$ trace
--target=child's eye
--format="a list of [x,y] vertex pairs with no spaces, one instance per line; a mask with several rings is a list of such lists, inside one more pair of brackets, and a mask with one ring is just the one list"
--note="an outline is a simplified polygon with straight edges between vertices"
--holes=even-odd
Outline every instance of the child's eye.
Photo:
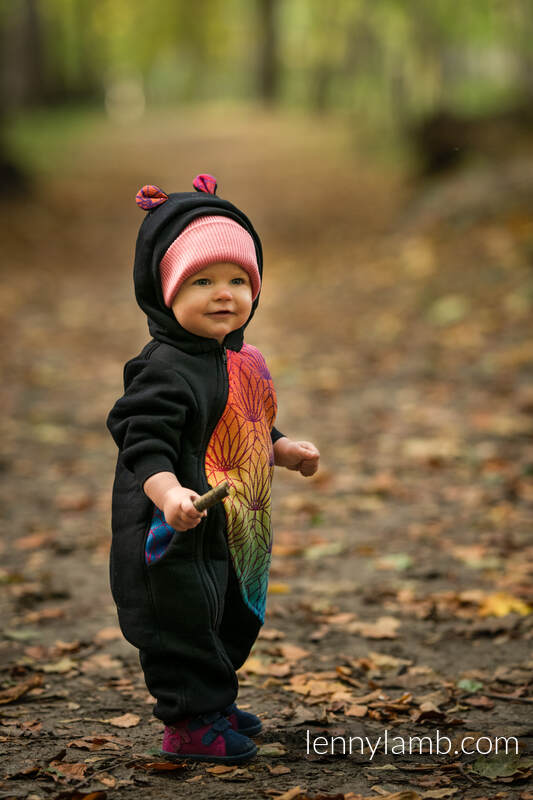
[[244,279],[240,277],[235,277],[237,278],[232,279],[232,283],[235,284],[241,284],[245,283]]
[[196,279],[193,283],[193,285],[209,285],[210,281],[210,280],[206,278],[202,278],[200,279]]

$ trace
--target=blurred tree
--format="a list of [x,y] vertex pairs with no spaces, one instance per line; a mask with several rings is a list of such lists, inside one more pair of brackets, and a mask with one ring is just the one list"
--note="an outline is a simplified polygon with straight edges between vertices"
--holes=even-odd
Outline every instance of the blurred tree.
[[17,0],[13,3],[4,5],[1,17],[2,33],[2,53],[1,51],[3,107],[13,108],[24,105],[28,106],[36,104],[42,99],[44,86],[43,81],[43,55],[41,22],[39,17],[37,0]]
[[[27,101],[35,96],[38,84],[39,76],[36,66],[38,49],[33,53],[30,46],[34,40],[36,28],[36,13],[35,2],[25,0],[24,3],[0,6],[0,179],[3,189],[2,197],[12,196],[13,193],[23,193],[28,187],[28,178],[23,168],[10,153],[6,140],[6,119],[11,108],[18,103]],[[18,52],[12,48],[15,43],[21,49],[22,55],[20,65],[16,59],[9,59]]]
[[277,98],[279,86],[278,41],[278,21],[277,10],[278,0],[256,0],[257,4],[258,20],[257,38],[258,46],[258,95],[267,104],[273,103]]

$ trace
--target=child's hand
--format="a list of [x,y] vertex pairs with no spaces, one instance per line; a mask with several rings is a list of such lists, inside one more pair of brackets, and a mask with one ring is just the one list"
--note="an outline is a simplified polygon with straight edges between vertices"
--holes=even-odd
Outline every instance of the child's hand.
[[298,471],[304,476],[310,476],[317,472],[320,455],[319,451],[312,443],[303,441],[292,441],[286,437],[282,437],[276,441],[274,445],[275,465],[284,466],[293,471]]
[[207,512],[198,512],[193,505],[193,501],[201,497],[196,492],[181,486],[174,486],[166,491],[164,496],[162,509],[166,522],[174,529],[180,531],[185,531],[197,526],[201,519],[206,516]]

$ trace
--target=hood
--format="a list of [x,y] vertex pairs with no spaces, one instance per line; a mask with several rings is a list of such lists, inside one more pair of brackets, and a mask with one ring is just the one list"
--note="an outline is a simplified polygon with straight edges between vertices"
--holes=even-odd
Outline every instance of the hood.
[[[197,191],[166,194],[155,186],[145,186],[138,193],[137,202],[140,207],[148,210],[139,230],[135,251],[134,272],[135,295],[138,303],[147,316],[150,334],[155,340],[173,345],[187,352],[194,353],[205,352],[220,347],[216,339],[201,337],[189,332],[178,323],[171,309],[165,306],[160,279],[159,264],[168,247],[191,221],[197,217],[211,214],[229,217],[244,227],[251,236],[255,245],[259,272],[262,281],[263,267],[261,240],[246,215],[231,203],[217,196],[215,179],[207,175],[199,175],[192,184]],[[238,351],[242,347],[244,329],[252,318],[259,302],[259,294],[252,304],[251,313],[245,325],[227,335],[224,341],[225,346]]]

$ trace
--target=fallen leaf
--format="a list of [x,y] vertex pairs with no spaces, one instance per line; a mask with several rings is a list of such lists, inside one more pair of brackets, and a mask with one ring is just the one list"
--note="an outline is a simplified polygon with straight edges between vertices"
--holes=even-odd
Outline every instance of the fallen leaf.
[[347,631],[350,633],[358,634],[366,638],[377,639],[382,639],[397,638],[396,630],[400,625],[400,621],[393,617],[380,617],[375,623],[353,622],[347,626]]
[[288,594],[290,591],[290,586],[285,583],[277,582],[279,583],[269,583],[268,588],[268,594]]
[[399,658],[386,654],[373,651],[370,651],[369,656],[375,668],[381,671],[396,669],[398,669],[404,666],[408,666],[412,664],[411,660]]
[[277,629],[273,628],[263,628],[260,633],[259,638],[269,640],[280,640],[285,638],[285,633]]
[[147,772],[166,772],[187,769],[187,764],[184,762],[179,763],[167,761],[160,762],[137,762],[133,765],[135,769],[140,769]]
[[479,615],[483,617],[489,616],[502,617],[514,612],[524,616],[531,613],[532,608],[518,598],[504,592],[498,592],[486,596],[483,600],[478,611]]
[[364,717],[367,713],[368,707],[364,705],[356,705],[358,704],[347,707],[344,711],[345,716]]
[[24,615],[24,622],[28,622],[30,624],[37,622],[44,622],[50,619],[59,619],[65,616],[65,609],[63,608],[53,607],[55,608],[43,608],[38,611],[28,611],[28,613]]
[[141,719],[138,715],[129,712],[119,716],[105,719],[103,721],[112,725],[116,727],[125,728],[129,728],[138,725]]
[[39,533],[35,533],[24,536],[17,539],[14,544],[15,548],[19,550],[40,549],[54,542],[55,538],[53,534],[49,532],[43,532]]
[[46,673],[61,674],[67,673],[74,669],[78,669],[78,664],[69,657],[65,657],[56,662],[40,665],[36,668]]
[[297,786],[287,791],[282,794],[277,796],[276,800],[293,800],[301,795],[305,790],[300,787],[301,786]]
[[295,645],[289,644],[279,644],[276,649],[281,656],[289,661],[296,661],[305,658],[310,655],[310,651],[304,649]]
[[267,768],[269,769],[270,774],[275,776],[287,774],[291,773],[291,769],[285,766],[280,765],[273,767],[267,764]]
[[82,672],[87,673],[106,671],[116,671],[122,669],[122,663],[117,659],[113,658],[107,653],[96,653],[83,661],[80,665]]
[[36,675],[25,681],[17,684],[4,690],[0,691],[0,705],[2,705],[14,702],[32,689],[41,686],[43,680],[41,675]]
[[241,670],[254,674],[257,674],[261,675],[270,673],[270,669],[256,656],[250,656],[241,668]]
[[78,780],[83,778],[90,765],[85,763],[71,763],[55,760],[50,762],[49,767],[65,776],[69,779]]
[[472,707],[489,710],[493,709],[495,705],[494,701],[489,698],[485,696],[472,696],[465,699],[461,701]]
[[206,772],[216,775],[225,774],[233,772],[237,769],[237,766],[223,765],[217,765],[215,766],[206,768]]
[[413,558],[407,554],[403,553],[392,553],[383,557],[376,562],[377,567],[380,569],[386,569],[402,571],[407,569],[413,565]]
[[62,511],[82,511],[88,509],[93,503],[93,498],[85,489],[71,489],[63,491],[55,497],[55,504],[58,509]]
[[327,542],[327,543],[312,545],[304,549],[304,557],[311,560],[321,559],[326,556],[338,555],[346,550],[346,545],[341,542]]
[[119,750],[122,746],[131,744],[115,737],[102,735],[102,736],[87,737],[70,741],[67,745],[68,748],[72,747],[94,751],[107,749],[114,750]]
[[106,800],[107,796],[106,791],[92,791],[88,793],[81,792],[77,790],[67,790],[55,795],[53,800]]
[[277,742],[273,742],[271,743],[267,743],[259,746],[258,751],[258,755],[266,757],[280,757],[286,754],[286,749],[281,743]]
[[118,626],[109,626],[99,630],[94,637],[94,642],[100,644],[115,640],[122,639],[122,632]]
[[272,663],[269,668],[269,671],[272,676],[280,678],[286,677],[292,672],[293,666],[289,663]]
[[478,691],[483,688],[483,684],[481,682],[474,680],[465,678],[461,680],[457,683],[458,688],[463,689],[470,693],[474,693]]
[[15,779],[23,779],[31,777],[36,777],[40,772],[42,768],[38,765],[32,765],[14,773],[6,775],[6,779],[10,780]]
[[518,755],[501,753],[499,754],[478,757],[470,766],[470,771],[496,782],[504,778],[523,778],[528,777],[531,773],[530,767],[533,767],[533,757],[522,757]]

